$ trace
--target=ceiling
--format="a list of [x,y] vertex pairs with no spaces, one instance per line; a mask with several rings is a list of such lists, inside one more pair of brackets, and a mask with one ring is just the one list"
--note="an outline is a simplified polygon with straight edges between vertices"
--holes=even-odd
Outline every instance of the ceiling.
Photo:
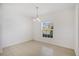
[[34,7],[38,6],[39,8],[39,10],[38,11],[40,16],[43,15],[47,14],[52,12],[52,13],[57,11],[60,10],[72,7],[74,7],[75,4],[71,3],[11,3],[13,4],[9,3],[5,3],[7,4],[3,4],[3,6],[8,6],[4,8],[10,8],[11,11],[11,9],[15,11],[17,10],[17,11],[22,13],[20,14],[22,14],[29,17],[35,17],[36,13],[36,8]]

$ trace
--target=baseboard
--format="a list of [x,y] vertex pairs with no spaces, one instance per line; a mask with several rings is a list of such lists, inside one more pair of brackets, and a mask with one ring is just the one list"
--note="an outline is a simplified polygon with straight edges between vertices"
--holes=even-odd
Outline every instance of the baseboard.
[[17,42],[14,42],[14,43],[3,46],[2,48],[6,48],[14,45],[20,44],[26,42],[31,41],[31,38],[30,40],[26,40]]
[[76,56],[79,56],[79,48],[74,50],[76,51],[75,52]]
[[72,48],[66,47],[59,44],[47,42],[47,41],[35,40],[37,41],[50,44],[59,46],[65,48],[75,50]]

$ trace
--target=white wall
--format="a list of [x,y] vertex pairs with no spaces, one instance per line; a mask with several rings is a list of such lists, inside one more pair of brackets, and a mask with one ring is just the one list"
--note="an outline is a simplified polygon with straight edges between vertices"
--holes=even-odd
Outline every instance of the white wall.
[[[79,19],[78,21],[78,57],[79,55]],[[78,20],[79,18],[79,3],[78,5]]]
[[79,46],[78,48],[79,44],[79,35],[78,37],[79,33],[79,27],[78,23],[79,23],[78,19],[79,15],[78,16],[79,11],[78,7],[79,8],[78,4],[76,4],[75,7],[75,12],[74,25],[74,48],[76,55],[79,55]]
[[41,20],[46,20],[46,19],[52,22],[53,22],[54,26],[54,37],[51,39],[43,38],[41,35],[41,28],[40,24],[41,26],[40,22],[34,22],[34,25],[33,23],[34,26],[33,25],[34,28],[34,33],[33,31],[34,35],[33,38],[34,36],[34,40],[36,40],[49,43],[57,45],[64,47],[65,47],[69,48],[74,49],[74,41],[73,36],[74,32],[73,34],[74,28],[73,30],[74,26],[73,28],[74,22],[74,7],[66,9],[60,11],[54,12],[56,13],[48,14],[47,16],[43,16],[46,18]]
[[1,17],[2,13],[2,8],[0,3],[0,54],[2,52],[2,48],[1,43],[2,39],[1,41],[2,37],[1,36],[1,29],[2,31],[1,26],[2,15]]
[[78,18],[77,21],[78,19],[78,40],[77,38],[78,42],[78,45],[77,43],[78,49],[77,48],[78,54],[79,57],[79,3],[78,5],[77,8],[78,6],[77,12],[78,10],[78,16],[77,14]]
[[[23,14],[24,10],[22,7],[21,9],[22,5],[21,7],[17,4],[18,5],[14,4],[3,4],[3,15],[2,28],[3,32],[2,30],[2,46],[5,47],[15,44],[21,43],[25,41],[31,40],[32,38],[32,22],[29,18],[24,16]],[[26,9],[25,11],[27,11]]]

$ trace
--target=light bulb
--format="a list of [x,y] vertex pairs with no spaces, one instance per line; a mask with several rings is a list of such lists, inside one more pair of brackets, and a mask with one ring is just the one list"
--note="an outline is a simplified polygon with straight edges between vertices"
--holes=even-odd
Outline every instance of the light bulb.
[[38,20],[34,19],[32,20],[35,22]]
[[40,18],[37,17],[36,20],[40,22]]
[[38,17],[32,20],[35,22],[38,21],[36,22],[40,21],[39,22],[41,21],[40,18],[38,18]]

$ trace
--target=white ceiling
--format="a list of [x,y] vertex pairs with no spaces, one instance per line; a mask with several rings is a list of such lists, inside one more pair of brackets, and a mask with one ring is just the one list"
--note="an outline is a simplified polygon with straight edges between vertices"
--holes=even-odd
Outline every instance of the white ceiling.
[[[39,14],[40,16],[43,15],[47,14],[52,12],[52,13],[57,11],[60,10],[72,7],[76,4],[70,3],[36,3],[38,4],[34,3],[18,3],[20,4],[16,3],[17,4],[13,3],[15,4],[4,4],[4,6],[8,6],[5,8],[11,8],[10,11],[11,9],[14,10],[12,9],[19,11],[17,12],[21,12],[23,15],[31,17],[35,17],[36,11],[35,5],[36,6],[40,7],[39,8]],[[14,7],[15,7],[15,8],[14,9]]]

